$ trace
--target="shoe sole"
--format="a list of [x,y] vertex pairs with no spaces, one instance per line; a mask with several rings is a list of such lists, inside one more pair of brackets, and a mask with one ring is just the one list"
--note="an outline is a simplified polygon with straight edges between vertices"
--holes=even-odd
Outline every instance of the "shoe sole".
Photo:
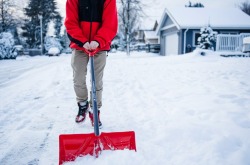
[[75,121],[77,124],[82,123],[86,121],[86,117],[85,119],[81,121],[76,121],[75,119]]
[[86,121],[87,116],[85,116],[85,118],[81,121],[77,121],[75,120],[76,123],[82,123]]

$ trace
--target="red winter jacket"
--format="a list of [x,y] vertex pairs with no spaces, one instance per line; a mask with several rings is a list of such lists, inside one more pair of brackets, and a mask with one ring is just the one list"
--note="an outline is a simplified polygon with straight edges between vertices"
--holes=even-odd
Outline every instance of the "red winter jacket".
[[116,4],[116,0],[67,0],[66,5],[66,14],[65,25],[68,36],[71,42],[69,47],[81,50],[83,50],[83,46],[86,42],[97,41],[99,45],[100,50],[110,50],[110,45],[112,40],[115,36],[117,32],[118,23],[117,14]]

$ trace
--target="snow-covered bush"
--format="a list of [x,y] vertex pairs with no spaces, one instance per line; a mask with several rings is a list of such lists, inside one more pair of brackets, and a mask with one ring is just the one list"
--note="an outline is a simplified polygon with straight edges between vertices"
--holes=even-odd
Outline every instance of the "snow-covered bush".
[[62,50],[62,46],[60,42],[57,38],[51,37],[46,37],[45,40],[45,50],[48,51],[49,51],[49,49],[53,47],[57,47],[60,51]]
[[59,55],[60,51],[58,47],[51,47],[48,51],[48,55],[51,56]]
[[211,27],[207,26],[208,27],[204,27],[200,29],[200,35],[201,35],[198,39],[198,47],[202,49],[209,49],[214,50],[214,45],[216,41],[217,32],[214,32]]
[[14,45],[15,41],[13,35],[9,32],[3,32],[1,33],[0,34],[0,59],[15,59],[17,55],[17,54],[14,50]]

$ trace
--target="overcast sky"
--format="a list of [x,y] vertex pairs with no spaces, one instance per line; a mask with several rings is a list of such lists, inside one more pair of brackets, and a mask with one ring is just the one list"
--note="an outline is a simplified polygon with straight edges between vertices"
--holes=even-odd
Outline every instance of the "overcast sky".
[[[170,6],[183,6],[186,4],[188,4],[189,0],[143,0],[141,2],[146,4],[147,6],[145,9],[146,14],[150,16],[159,15],[159,13],[162,13],[165,7]],[[202,3],[205,7],[236,7],[237,3],[238,4],[246,0],[194,0],[190,0],[193,3],[198,2]],[[65,6],[66,0],[57,0],[58,4],[58,8],[59,7],[62,14],[63,15],[65,15]],[[119,0],[116,1],[119,2]]]
[[[148,26],[150,24],[153,28],[154,21],[157,20],[159,21],[163,12],[166,7],[171,6],[186,6],[184,5],[188,4],[189,0],[142,0],[140,1],[145,4],[145,6],[144,10],[146,15],[147,15],[147,19],[144,19],[144,25]],[[193,3],[198,2],[202,3],[205,7],[210,7],[215,8],[213,7],[220,8],[229,7],[234,8],[238,6],[238,5],[247,0],[190,0]],[[59,9],[63,17],[64,15],[65,17],[65,8],[66,0],[57,0]],[[119,2],[119,0],[115,0],[118,2]]]

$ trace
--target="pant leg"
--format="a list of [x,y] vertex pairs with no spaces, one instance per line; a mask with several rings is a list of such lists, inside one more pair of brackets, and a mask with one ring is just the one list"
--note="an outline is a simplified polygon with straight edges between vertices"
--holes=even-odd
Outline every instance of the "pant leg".
[[[94,65],[96,85],[97,105],[98,109],[100,109],[102,105],[102,100],[103,84],[103,80],[104,70],[106,63],[107,53],[106,51],[102,51],[98,53],[94,56]],[[92,96],[90,91],[91,100],[90,101],[90,105],[92,108]]]
[[87,55],[80,50],[73,49],[72,53],[71,64],[73,71],[73,80],[76,97],[77,102],[82,102],[88,100],[88,91],[86,83],[87,67],[89,59],[88,55]]

